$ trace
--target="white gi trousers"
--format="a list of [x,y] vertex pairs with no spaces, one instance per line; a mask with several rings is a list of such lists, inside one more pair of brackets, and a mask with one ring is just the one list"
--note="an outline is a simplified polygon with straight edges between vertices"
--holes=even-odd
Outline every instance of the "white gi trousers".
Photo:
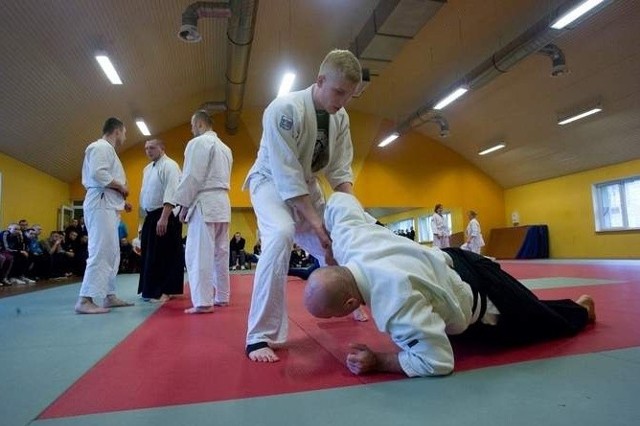
[[192,303],[194,307],[207,307],[212,306],[216,303],[228,303],[230,299],[229,252],[228,222],[205,222],[199,207],[195,206],[192,214],[188,222],[187,238],[185,252],[185,262],[187,269]]
[[434,234],[433,239],[433,245],[434,247],[443,248],[448,248],[450,245],[449,236],[439,236]]
[[79,295],[82,297],[103,298],[108,295],[114,295],[116,291],[115,283],[120,261],[120,247],[118,233],[119,218],[116,210],[97,207],[83,210],[88,233],[88,258],[82,284]]
[[[262,253],[256,267],[251,303],[248,320],[247,345],[260,342],[275,343],[282,343],[286,341],[288,329],[285,289],[289,267],[289,262],[294,241],[319,261],[321,265],[325,265],[324,252],[316,235],[308,224],[295,214],[292,207],[281,198],[272,180],[258,175],[250,179],[250,192],[252,204],[256,213],[262,246]],[[325,202],[320,189],[315,179],[309,186],[313,204],[318,213],[322,218]]]

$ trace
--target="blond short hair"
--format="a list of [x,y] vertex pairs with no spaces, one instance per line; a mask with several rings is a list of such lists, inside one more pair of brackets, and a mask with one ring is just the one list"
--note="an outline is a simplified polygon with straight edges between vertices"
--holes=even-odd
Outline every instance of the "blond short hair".
[[320,66],[318,76],[330,76],[343,78],[353,83],[358,84],[361,82],[362,74],[361,66],[358,60],[354,54],[348,50],[344,50],[334,49],[327,54]]

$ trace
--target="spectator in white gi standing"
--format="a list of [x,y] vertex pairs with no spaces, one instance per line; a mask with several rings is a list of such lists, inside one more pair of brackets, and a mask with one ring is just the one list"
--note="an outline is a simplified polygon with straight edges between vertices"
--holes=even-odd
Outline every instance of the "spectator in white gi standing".
[[434,208],[434,213],[431,218],[431,228],[433,236],[433,246],[440,248],[445,248],[450,246],[449,240],[450,230],[447,223],[444,218],[442,214],[443,208],[442,204],[436,204]]
[[485,244],[482,233],[480,225],[477,219],[477,213],[472,210],[469,213],[469,222],[466,229],[465,233],[466,239],[465,243],[460,248],[471,251],[475,253],[480,254],[482,248]]
[[[97,314],[109,312],[110,308],[132,306],[132,304],[116,297],[116,280],[120,259],[120,250],[118,232],[119,210],[131,211],[131,204],[125,201],[129,193],[125,172],[115,149],[121,146],[126,141],[126,128],[120,119],[111,117],[103,124],[103,137],[87,146],[82,169],[82,182],[87,191],[83,205],[83,209],[89,237],[88,244],[88,256],[86,268],[75,311],[80,314]],[[95,302],[95,298],[103,298],[103,306],[98,306]]]

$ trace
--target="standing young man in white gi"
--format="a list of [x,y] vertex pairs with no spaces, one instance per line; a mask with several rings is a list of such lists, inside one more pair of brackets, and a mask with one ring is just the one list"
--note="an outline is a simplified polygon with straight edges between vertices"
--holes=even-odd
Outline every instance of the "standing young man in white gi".
[[[97,314],[109,312],[110,308],[134,305],[116,298],[115,283],[120,260],[120,250],[118,234],[119,210],[131,211],[131,204],[125,201],[129,193],[124,170],[115,150],[123,144],[126,139],[126,128],[121,120],[111,117],[104,124],[102,138],[90,144],[85,151],[82,173],[82,182],[87,191],[83,205],[84,217],[88,232],[88,259],[78,300],[75,306],[75,311],[80,314]],[[95,303],[94,298],[104,298],[102,308]]]
[[140,207],[145,216],[141,234],[141,269],[138,290],[144,300],[162,302],[168,300],[169,295],[183,294],[184,259],[182,245],[182,226],[180,221],[173,211],[175,194],[180,178],[181,171],[177,163],[166,155],[164,142],[158,139],[145,142],[145,154],[152,161],[144,168],[140,199]]
[[189,314],[213,313],[214,306],[227,306],[230,299],[229,256],[228,230],[231,214],[229,195],[230,179],[232,164],[232,152],[217,136],[212,130],[213,121],[206,111],[197,111],[191,118],[191,128],[194,138],[187,144],[184,157],[183,173],[175,195],[175,204],[181,206],[180,220],[188,224],[185,258],[193,307],[184,311]]
[[257,217],[262,247],[262,255],[257,265],[248,322],[246,354],[254,362],[274,362],[280,360],[269,345],[284,343],[287,336],[287,317],[285,299],[285,288],[292,246],[294,241],[319,260],[321,264],[332,263],[331,241],[322,221],[324,198],[317,180],[317,175],[323,175],[335,191],[351,193],[353,178],[351,167],[353,155],[348,116],[343,107],[348,103],[361,80],[361,67],[356,57],[347,50],[334,50],[327,55],[321,65],[315,84],[304,90],[287,94],[274,100],[266,109],[263,116],[263,133],[257,158],[246,179],[245,186],[250,188],[251,201]]

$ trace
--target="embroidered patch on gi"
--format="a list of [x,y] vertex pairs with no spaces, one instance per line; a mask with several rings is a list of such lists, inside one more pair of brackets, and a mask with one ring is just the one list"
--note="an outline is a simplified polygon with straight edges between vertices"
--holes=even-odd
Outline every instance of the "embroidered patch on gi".
[[285,115],[282,115],[278,126],[285,130],[291,130],[291,129],[293,125],[293,120],[292,118]]

